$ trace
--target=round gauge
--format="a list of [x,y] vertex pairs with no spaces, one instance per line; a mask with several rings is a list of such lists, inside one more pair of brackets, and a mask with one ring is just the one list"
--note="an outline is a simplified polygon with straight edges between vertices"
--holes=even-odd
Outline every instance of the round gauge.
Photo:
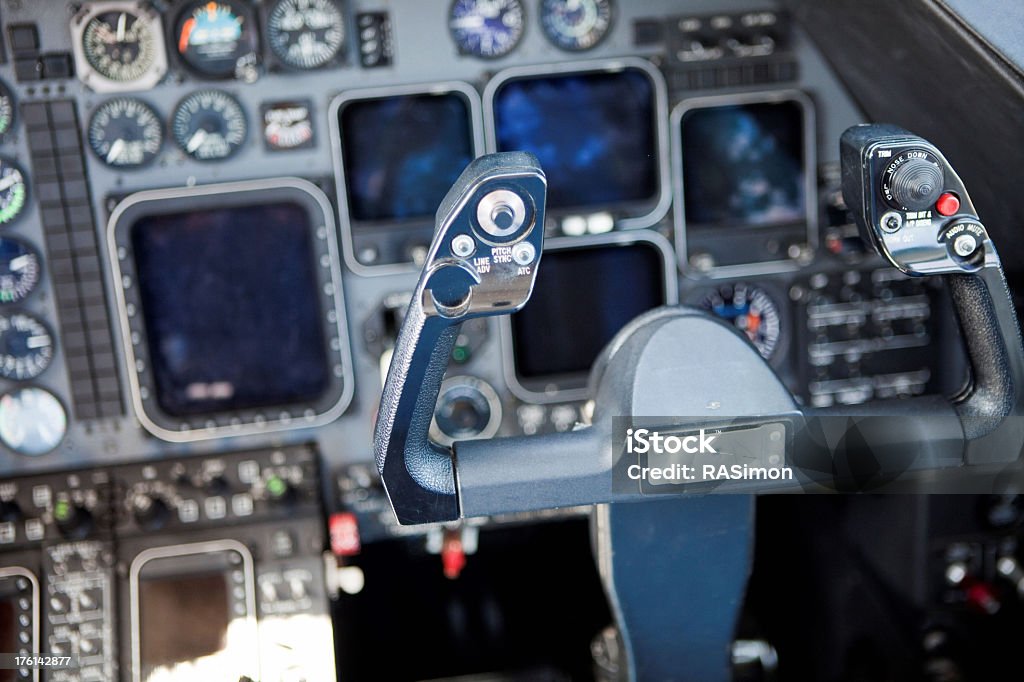
[[67,414],[59,400],[52,393],[37,387],[22,387],[0,397],[0,443],[10,449],[23,455],[36,456],[46,454],[58,446],[65,436],[67,425]]
[[595,47],[606,35],[611,25],[613,8],[611,0],[543,0],[541,7],[541,23],[545,34],[554,45],[568,51],[583,51]]
[[149,72],[156,62],[158,54],[163,48],[157,41],[158,27],[154,26],[148,16],[141,15],[127,9],[108,11],[94,15],[85,26],[82,41],[82,49],[87,62],[97,73],[109,80],[121,83],[138,81]]
[[267,39],[274,54],[287,66],[298,69],[313,69],[324,66],[336,58],[343,44],[345,36],[344,18],[337,0],[277,0],[269,11],[267,19]]
[[173,135],[180,147],[193,158],[203,161],[214,161],[229,158],[244,142],[247,135],[247,125],[245,115],[239,102],[232,96],[222,91],[208,90],[193,93],[180,102],[175,111],[172,120]]
[[0,82],[0,136],[7,134],[12,129],[14,121],[14,106],[13,97],[9,89],[4,83]]
[[27,195],[27,188],[24,176],[20,169],[10,160],[0,157],[0,225],[9,223],[18,217],[25,206]]
[[177,51],[187,65],[200,74],[212,78],[225,78],[240,77],[249,80],[244,74],[255,67],[258,41],[255,23],[247,6],[238,0],[223,0],[219,1],[195,0],[186,4],[177,24],[176,37]]
[[136,168],[147,164],[155,158],[163,143],[163,129],[159,116],[150,106],[140,100],[132,98],[118,98],[103,103],[93,114],[88,131],[88,141],[95,154],[108,166],[120,168]]
[[41,259],[37,250],[27,243],[10,237],[0,237],[0,304],[18,303],[27,297],[33,291],[40,281],[41,269]]
[[34,316],[21,312],[0,315],[0,377],[11,380],[22,381],[34,379],[48,368],[53,358],[54,348],[53,337],[46,325]]
[[771,358],[779,343],[781,335],[781,320],[778,307],[768,294],[760,288],[744,283],[721,286],[707,295],[700,306],[732,324],[747,336],[765,360]]
[[455,0],[452,6],[449,19],[449,27],[458,50],[462,53],[488,59],[496,58],[506,55],[514,49],[522,37],[525,27],[524,9],[521,0]]

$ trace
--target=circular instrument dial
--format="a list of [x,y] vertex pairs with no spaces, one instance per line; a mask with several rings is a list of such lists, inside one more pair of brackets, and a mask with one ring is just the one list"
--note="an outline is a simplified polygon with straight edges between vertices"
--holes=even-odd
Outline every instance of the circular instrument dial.
[[184,151],[195,159],[203,161],[214,161],[228,158],[244,143],[247,135],[247,125],[245,115],[239,102],[232,96],[222,91],[208,90],[194,93],[188,96],[177,106],[172,119],[172,129],[175,140]]
[[10,449],[23,455],[36,456],[49,452],[58,446],[65,436],[67,425],[67,415],[60,401],[51,393],[43,389],[29,386],[17,389],[0,397],[0,443]]
[[53,358],[54,348],[53,337],[46,325],[34,316],[21,312],[0,315],[0,377],[16,381],[33,380],[48,368]]
[[340,7],[335,0],[277,0],[270,9],[267,20],[267,36],[269,44],[275,55],[287,66],[298,69],[313,69],[324,66],[335,59],[342,47],[345,36],[344,18]]
[[496,58],[506,55],[514,49],[522,37],[525,27],[525,15],[523,6],[520,0],[455,0],[450,13],[449,27],[458,50],[462,53],[488,59]]
[[732,324],[747,336],[765,360],[771,358],[779,345],[781,334],[781,319],[778,307],[769,295],[763,289],[744,283],[721,286],[708,294],[701,303],[701,307]]
[[14,104],[13,97],[9,89],[4,83],[0,82],[0,136],[7,134],[13,126],[14,120]]
[[606,35],[611,25],[613,8],[611,0],[543,0],[541,7],[541,23],[545,34],[554,45],[568,51],[582,51],[595,47]]
[[132,98],[120,98],[104,102],[94,113],[89,126],[88,139],[93,152],[108,166],[119,168],[136,168],[146,165],[156,157],[163,143],[163,129],[159,116],[150,106],[140,100]]
[[218,79],[240,77],[246,80],[253,80],[247,74],[254,71],[257,59],[258,41],[255,23],[248,7],[237,0],[223,0],[216,2],[203,0],[188,2],[178,20],[175,34],[177,51],[186,64],[202,76]]
[[24,176],[21,170],[10,160],[0,157],[0,225],[10,223],[20,215],[25,205],[27,196],[27,188]]
[[41,267],[41,259],[38,252],[32,246],[21,240],[9,237],[0,237],[0,304],[18,303],[30,295],[40,281]]
[[163,47],[158,44],[156,35],[160,28],[153,26],[149,18],[125,9],[105,12],[93,16],[86,25],[82,40],[82,48],[88,64],[99,74],[109,80],[121,83],[127,83],[139,80],[148,73],[157,61],[158,52]]

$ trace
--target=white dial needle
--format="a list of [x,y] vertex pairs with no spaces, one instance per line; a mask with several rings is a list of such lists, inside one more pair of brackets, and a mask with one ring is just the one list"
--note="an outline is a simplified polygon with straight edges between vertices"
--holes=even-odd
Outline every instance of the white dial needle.
[[127,17],[126,13],[121,13],[118,20],[117,31],[117,42],[124,42],[125,38],[126,24]]
[[21,180],[20,174],[16,173],[11,173],[13,174],[7,176],[0,179],[0,192],[4,191],[19,183]]
[[106,157],[106,161],[109,163],[113,162],[119,158],[123,152],[126,146],[124,140],[118,138],[112,145]]
[[202,146],[208,135],[206,131],[202,129],[198,129],[190,139],[185,150],[190,153],[194,152]]

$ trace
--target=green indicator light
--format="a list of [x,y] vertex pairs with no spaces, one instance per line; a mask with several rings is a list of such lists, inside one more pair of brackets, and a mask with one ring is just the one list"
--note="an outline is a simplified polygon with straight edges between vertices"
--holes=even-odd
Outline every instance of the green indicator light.
[[71,514],[71,504],[65,500],[61,500],[56,503],[54,510],[54,515],[57,520],[61,521],[70,518]]
[[470,354],[468,347],[462,346],[458,346],[452,349],[452,359],[456,362],[461,364],[469,360]]
[[281,477],[273,476],[266,482],[266,487],[269,493],[274,497],[280,497],[286,493],[287,489],[287,485]]

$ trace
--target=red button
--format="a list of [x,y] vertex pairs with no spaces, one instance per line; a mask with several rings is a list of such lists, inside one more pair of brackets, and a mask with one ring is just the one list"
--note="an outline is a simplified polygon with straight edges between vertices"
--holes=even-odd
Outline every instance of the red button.
[[960,200],[955,194],[947,192],[942,194],[937,201],[935,206],[938,213],[944,216],[951,216],[957,213],[960,208]]

